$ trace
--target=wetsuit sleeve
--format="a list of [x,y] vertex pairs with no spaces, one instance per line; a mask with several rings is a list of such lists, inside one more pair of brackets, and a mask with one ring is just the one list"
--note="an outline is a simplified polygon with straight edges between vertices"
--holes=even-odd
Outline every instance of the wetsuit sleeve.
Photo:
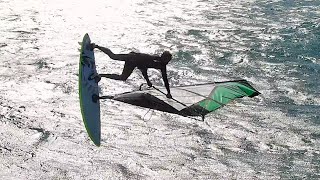
[[132,53],[128,54],[115,54],[108,48],[103,47],[99,46],[96,46],[96,48],[107,54],[111,59],[116,60],[124,61],[129,60],[132,58]]
[[162,75],[164,83],[168,93],[168,95],[171,95],[168,81],[167,76],[167,72],[166,67],[162,67],[164,68],[161,68]]

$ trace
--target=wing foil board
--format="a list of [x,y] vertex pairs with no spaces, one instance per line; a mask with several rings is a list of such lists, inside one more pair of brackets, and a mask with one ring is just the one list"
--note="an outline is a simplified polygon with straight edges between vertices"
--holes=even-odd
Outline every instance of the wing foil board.
[[98,84],[95,80],[91,78],[92,75],[97,74],[95,62],[94,51],[90,48],[91,41],[89,35],[85,34],[82,41],[81,46],[80,52],[79,71],[79,91],[80,105],[82,117],[86,130],[90,138],[96,146],[100,146],[101,134],[100,106],[99,100],[95,101],[93,100],[93,96],[99,96],[99,91]]

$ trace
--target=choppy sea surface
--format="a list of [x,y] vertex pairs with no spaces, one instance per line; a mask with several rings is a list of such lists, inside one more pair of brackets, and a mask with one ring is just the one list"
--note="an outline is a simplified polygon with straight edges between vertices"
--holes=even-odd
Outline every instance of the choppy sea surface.
[[[165,0],[110,0],[106,1],[98,0],[85,1],[77,0],[0,0],[0,179],[320,179],[320,42],[320,0],[282,0],[187,0],[183,1]],[[173,59],[167,67],[170,85],[181,85],[205,82],[246,79],[262,94],[256,97],[240,99],[208,115],[204,122],[157,111],[153,111],[113,101],[101,101],[102,140],[101,147],[96,147],[89,139],[81,118],[78,94],[78,79],[79,43],[85,33],[89,33],[92,41],[99,45],[108,47],[116,53],[126,53],[133,51],[156,54],[169,49],[173,54]],[[100,81],[101,95],[116,94],[136,89],[144,80],[137,69],[126,82],[104,79]],[[96,51],[97,68],[100,73],[121,73],[124,63],[112,60],[102,52]],[[154,85],[163,85],[161,73],[155,70],[149,70],[150,78]]]

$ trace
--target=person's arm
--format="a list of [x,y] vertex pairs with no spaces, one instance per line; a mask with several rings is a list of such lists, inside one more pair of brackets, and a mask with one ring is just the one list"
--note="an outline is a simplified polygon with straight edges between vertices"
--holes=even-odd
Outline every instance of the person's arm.
[[147,82],[148,86],[151,87],[152,85],[152,84],[149,79],[147,73],[147,68],[144,68],[139,70],[141,71],[143,76]]
[[162,75],[165,86],[167,90],[167,96],[168,98],[172,98],[170,91],[169,85],[168,81],[167,76],[166,66],[162,67],[164,68],[161,68]]
[[129,54],[115,54],[108,48],[103,47],[96,45],[94,45],[94,47],[100,50],[108,55],[111,59],[115,60],[119,60],[123,61],[131,59],[131,56],[133,55]]

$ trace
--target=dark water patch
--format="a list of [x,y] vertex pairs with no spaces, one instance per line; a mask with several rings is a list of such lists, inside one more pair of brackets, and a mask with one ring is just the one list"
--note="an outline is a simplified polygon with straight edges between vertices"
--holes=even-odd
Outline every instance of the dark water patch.
[[[155,26],[155,27],[159,27],[167,25],[167,22],[166,21],[158,20],[157,21],[151,20],[153,21],[144,20],[147,22]],[[150,31],[149,34],[153,35],[152,31],[151,33]]]
[[[320,2],[316,1],[302,0],[298,1],[262,1],[256,2],[261,6],[259,7],[263,7],[267,10],[281,10],[285,11],[296,10],[298,7],[298,9],[309,8],[313,9],[314,8],[319,7],[320,3]],[[302,13],[304,12],[299,12]]]
[[290,146],[284,144],[280,144],[276,142],[273,140],[272,140],[269,142],[265,144],[268,146],[270,150],[280,152],[278,153],[282,152],[281,153],[287,152],[290,148]]
[[[319,167],[318,162],[312,160],[307,162],[312,162],[312,164],[303,163],[301,164],[298,162],[304,162],[310,157],[303,152],[291,151],[285,152],[281,152],[278,150],[272,152],[274,153],[262,153],[254,151],[254,152],[247,151],[241,152],[235,152],[228,149],[224,149],[224,155],[219,156],[219,161],[226,165],[228,167],[234,169],[243,168],[243,164],[250,167],[256,172],[261,172],[255,175],[259,176],[266,173],[268,174],[272,174],[272,177],[279,177],[279,176],[283,179],[301,179],[301,177],[315,177],[314,171],[316,170],[316,167]],[[316,157],[312,159],[318,159]]]
[[201,148],[200,150],[199,148],[197,155],[195,156],[210,160],[215,160],[215,155],[211,148]]
[[74,86],[72,84],[66,83],[52,83],[55,84],[55,88],[53,89],[61,89],[63,93],[68,94],[70,94],[76,90]]
[[4,140],[0,146],[0,154],[4,155],[8,158],[11,159],[12,157],[17,158],[17,157],[22,159],[24,162],[36,156],[36,155],[32,149],[31,150],[29,146],[26,146],[20,142],[17,144],[13,141],[5,139]]
[[247,152],[255,153],[259,151],[258,147],[252,142],[249,140],[245,138],[241,139],[240,143],[239,148],[242,149]]
[[314,1],[302,0],[300,1],[259,1],[255,2],[255,8],[252,8],[256,11],[260,12],[268,19],[270,19],[274,21],[278,21],[283,20],[285,24],[286,22],[290,22],[290,17],[293,16],[312,17],[316,17],[320,15],[317,12],[320,6],[320,2],[318,1]]
[[34,23],[37,23],[38,22],[37,18],[38,12],[34,11],[33,10],[34,16],[32,16],[30,17]]
[[309,122],[316,123],[314,124],[320,125],[320,114],[318,111],[320,108],[320,106],[318,105],[294,105],[292,106],[288,106],[287,108],[287,112],[290,116],[297,117],[301,117],[304,121]]
[[175,48],[179,49],[178,53],[185,50],[190,51],[195,53],[197,54],[202,52],[200,51],[198,46],[193,46],[194,42],[201,43],[205,42],[209,39],[204,35],[207,34],[207,31],[197,30],[192,29],[187,31],[168,30],[165,35],[166,40],[170,42]]
[[24,119],[28,119],[28,117],[19,117],[15,115],[0,115],[0,117],[2,117],[4,121],[5,122],[9,122],[9,123],[14,125],[19,128],[23,128],[27,125],[24,123]]
[[36,37],[39,30],[36,29],[38,29],[36,26],[35,28],[31,28],[27,30],[15,30],[18,28],[12,28],[14,29],[8,32],[14,33],[13,37],[9,37],[6,39],[10,40],[15,41],[20,41],[25,43],[32,44],[36,45],[36,44],[38,41],[37,37]]
[[216,13],[213,12],[215,11],[204,11],[204,13],[203,13],[206,19],[212,21],[210,20],[215,20],[215,21],[219,20],[223,20],[223,18],[220,14]]
[[12,151],[12,149],[4,146],[0,145],[0,153],[2,154],[11,153]]
[[19,30],[12,30],[11,32],[22,34],[33,34],[35,33],[31,31]]
[[15,126],[20,129],[24,129],[29,126],[28,125],[28,124],[33,122],[33,120],[22,114],[26,111],[26,107],[24,106],[14,106],[4,103],[1,99],[0,104],[1,110],[0,117],[0,121],[2,122],[11,124]]
[[129,170],[128,168],[121,164],[117,164],[116,166],[119,171],[120,169],[120,171],[125,178],[128,179],[141,179],[144,177],[138,174],[136,174]]
[[274,106],[281,107],[289,105],[295,105],[295,101],[284,93],[285,94],[278,94],[277,98],[273,98],[273,99],[267,102],[265,102],[271,106]]
[[193,36],[198,39],[207,39],[208,37],[207,38],[208,31],[206,30],[199,30],[195,29],[191,29],[187,31],[186,34],[186,35],[190,35]]
[[0,43],[0,48],[2,48],[8,46],[8,44],[4,43]]
[[32,31],[40,31],[40,28],[36,27],[35,28],[31,28]]
[[72,140],[76,139],[77,135],[78,137],[80,133],[79,131],[77,132],[76,133],[73,129],[67,128],[68,129],[64,129],[64,130],[61,134],[60,132],[61,136],[62,137],[68,139],[68,141],[74,141]]
[[319,140],[320,140],[320,132],[314,132],[316,133],[311,133],[310,135],[312,139]]
[[[38,70],[45,69],[53,69],[49,66],[53,64],[54,63],[48,63],[48,59],[44,58],[40,58],[42,59],[33,60],[33,62],[26,65],[29,65],[36,66]],[[38,47],[31,47],[34,49],[38,49]],[[30,56],[32,57],[32,53]]]
[[[273,22],[280,23],[284,25],[281,29],[276,30],[277,35],[280,35],[280,38],[272,40],[271,44],[266,50],[269,55],[276,57],[271,59],[265,59],[268,61],[277,63],[287,61],[298,60],[297,56],[315,57],[319,57],[320,53],[320,45],[318,40],[320,37],[320,31],[319,24],[316,17],[320,18],[320,15],[313,15],[314,19],[310,19],[310,14],[303,14],[306,12],[310,11],[310,7],[320,7],[320,2],[314,2],[310,4],[306,0],[299,3],[289,3],[289,1],[280,1],[277,2],[263,3],[257,2],[259,8],[254,10],[260,12],[269,19]],[[304,5],[300,8],[307,11],[300,11],[295,8],[297,4]],[[289,17],[293,17],[295,16],[299,17],[299,19],[294,21],[292,20],[297,18],[288,19]],[[296,1],[290,1],[291,2],[298,2]],[[315,6],[310,5],[314,4]],[[267,26],[271,25],[266,24]]]
[[13,106],[6,104],[3,102],[2,102],[4,99],[0,99],[2,100],[1,102],[0,100],[0,105],[5,108],[9,110],[12,110],[13,108]]
[[[298,63],[297,62],[285,63],[284,71],[283,74],[287,74],[290,77],[299,77],[299,80],[317,80],[313,78],[317,78],[319,73],[320,73],[320,64],[313,63],[312,61],[302,61]],[[320,87],[320,83],[314,82],[314,83],[319,85]],[[319,57],[320,59],[320,56]]]
[[318,111],[319,108],[320,110],[320,106],[315,104],[296,104],[291,98],[284,96],[279,96],[283,98],[280,98],[273,102],[267,102],[268,106],[280,108],[280,110],[288,116],[298,118],[299,121],[303,121],[309,123],[314,123],[315,125],[319,125],[320,123],[320,114]]
[[[220,65],[228,65],[232,64],[231,56],[232,58],[234,54],[233,52],[220,51],[220,53],[224,55],[215,58],[215,62]],[[219,52],[219,51],[215,51],[215,52]]]
[[135,153],[141,156],[149,156],[151,155],[146,153],[135,151]]
[[313,170],[312,173],[308,174],[306,177],[306,179],[320,179],[320,155],[319,153],[315,154],[317,153],[313,153],[313,158],[312,156],[311,162],[312,166],[311,166]]
[[[279,163],[278,168],[277,168],[280,174],[281,178],[290,178],[290,179],[294,178],[299,178],[300,176],[299,171],[296,171],[295,165],[296,166],[295,162],[299,159],[301,159],[298,157],[302,155],[300,154],[289,153],[287,154],[283,154],[279,157],[279,161],[282,163]],[[305,173],[307,172],[302,172]]]
[[5,20],[10,21],[21,21],[21,16],[19,15],[9,15],[9,17],[8,15],[6,19],[5,17]]
[[201,54],[202,52],[198,50],[179,50],[175,55],[174,60],[175,58],[175,64],[177,64],[187,66],[194,66],[196,61],[194,55]]
[[[273,106],[281,108],[283,112],[287,113],[290,117],[300,117],[318,124],[319,112],[312,107],[316,102],[312,99],[317,93],[319,88],[318,77],[320,66],[316,61],[320,58],[319,44],[320,32],[319,23],[313,20],[302,20],[294,24],[287,23],[283,22],[284,26],[277,30],[280,38],[268,41],[267,46],[261,46],[251,47],[255,51],[250,53],[250,58],[255,58],[261,61],[268,62],[274,64],[276,64],[270,74],[275,81],[269,83],[274,84],[273,86],[277,88],[279,81],[287,82],[291,82],[295,84],[288,87],[296,90],[295,91],[305,94],[309,96],[301,102],[296,103],[297,94],[293,94],[292,98],[288,92],[280,92],[280,96],[276,99],[276,103],[272,102]],[[259,70],[263,73],[263,68]],[[265,53],[265,56],[260,55]],[[306,109],[311,108],[311,111]],[[302,117],[302,114],[307,115]]]
[[48,161],[41,161],[40,164],[40,170],[43,172],[47,173],[46,177],[49,179],[71,179],[73,178],[69,177],[68,176],[70,169],[68,168],[72,168],[72,165],[67,164],[62,162],[59,162],[55,160],[52,160]]
[[154,171],[169,171],[170,169],[168,167],[159,165],[153,165],[152,163],[152,165],[147,168],[149,168]]
[[208,130],[204,129],[194,129],[190,131],[190,134],[194,134],[201,138],[202,142],[201,143],[205,144],[203,145],[208,145],[213,143],[217,141],[222,141],[226,140],[225,138],[216,134],[214,134]]
[[183,17],[178,16],[174,16],[169,18],[173,20],[173,21],[180,22],[185,22],[185,19],[181,18]]
[[308,137],[305,137],[301,138],[302,141],[307,144],[312,144],[312,142],[310,138]]
[[48,63],[44,60],[39,60],[35,63],[31,65],[36,65],[38,69],[49,68],[49,67]]
[[[296,3],[299,1],[292,1],[292,3],[288,1],[268,2],[256,2],[257,7],[253,8],[255,14],[256,12],[260,15],[253,17],[269,19],[264,26],[265,26],[264,30],[259,33],[267,35],[269,34],[278,36],[278,38],[263,41],[263,40],[255,38],[251,46],[250,54],[251,59],[255,58],[266,62],[282,64],[286,64],[285,68],[282,72],[287,74],[288,70],[297,69],[295,76],[302,76],[305,74],[316,74],[312,72],[319,72],[319,68],[315,61],[320,58],[320,44],[318,40],[320,37],[320,23],[315,19],[320,18],[320,16],[315,14],[314,15],[310,16],[309,11],[314,11],[313,7],[320,7],[320,2],[311,2],[303,1]],[[284,25],[279,27],[272,27],[275,22]],[[295,67],[295,64],[304,65],[303,69]],[[311,16],[315,17],[310,20]],[[298,4],[302,7],[297,7]]]
[[165,35],[165,39],[168,39],[169,40],[173,38],[176,38],[179,33],[178,31],[174,30],[169,30],[167,31],[166,31]]
[[[185,156],[186,158],[187,156],[186,160],[191,161],[193,162],[197,157],[197,155],[193,153],[190,153],[180,152],[180,154]],[[185,165],[184,163],[183,166]],[[198,153],[197,151],[196,153]]]
[[[314,59],[320,58],[320,44],[319,40],[320,36],[320,28],[308,30],[305,29],[303,30],[301,26],[305,26],[302,24],[296,27],[287,29],[287,28],[280,30],[279,35],[280,33],[281,40],[272,41],[266,50],[266,55],[276,57],[271,59],[266,59],[267,61],[275,63],[294,62],[300,62],[308,57],[309,58],[316,58]],[[307,63],[306,61],[302,61],[302,63]],[[304,32],[308,31],[310,32]]]
[[59,112],[55,110],[51,110],[50,112],[52,112],[54,116],[57,116],[62,118],[66,117],[66,114],[61,112]]
[[44,133],[44,129],[40,128],[29,127],[31,128],[28,129],[33,130],[40,132],[40,133]]

